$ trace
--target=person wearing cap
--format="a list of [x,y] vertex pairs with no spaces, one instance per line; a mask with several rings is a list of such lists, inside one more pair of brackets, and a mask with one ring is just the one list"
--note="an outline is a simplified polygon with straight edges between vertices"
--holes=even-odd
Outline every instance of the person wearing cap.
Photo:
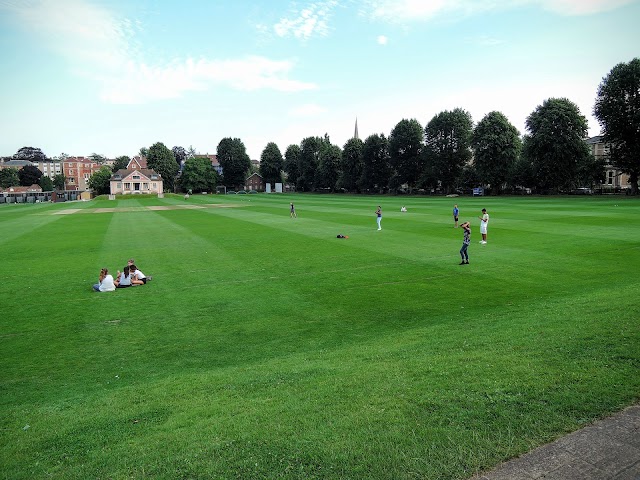
[[484,207],[482,210],[482,216],[477,217],[481,220],[480,228],[480,232],[482,236],[482,240],[478,243],[483,244],[487,244],[487,230],[489,218],[489,216],[486,209]]
[[381,226],[381,222],[382,216],[381,206],[378,206],[375,213],[377,217],[377,221],[378,231],[382,230]]

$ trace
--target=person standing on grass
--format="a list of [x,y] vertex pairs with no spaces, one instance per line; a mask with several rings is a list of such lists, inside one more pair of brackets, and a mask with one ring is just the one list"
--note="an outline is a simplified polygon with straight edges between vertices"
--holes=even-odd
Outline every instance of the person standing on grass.
[[382,215],[381,206],[378,206],[375,213],[377,217],[377,221],[378,231],[382,230],[381,229],[381,223]]
[[113,276],[108,273],[108,268],[102,268],[99,275],[99,282],[93,285],[93,290],[97,292],[101,292],[114,291],[115,287]]
[[454,228],[458,228],[459,210],[457,204],[454,204],[453,212],[454,224]]
[[460,226],[463,230],[463,244],[460,250],[461,260],[460,265],[469,264],[468,249],[469,244],[470,245],[471,228],[469,222],[463,222]]
[[487,244],[487,229],[489,220],[489,216],[486,209],[484,207],[482,210],[482,216],[477,217],[481,220],[480,228],[480,232],[482,236],[482,240],[478,243],[483,244]]
[[297,218],[297,214],[295,210],[295,208],[293,202],[291,202],[290,205],[290,218]]

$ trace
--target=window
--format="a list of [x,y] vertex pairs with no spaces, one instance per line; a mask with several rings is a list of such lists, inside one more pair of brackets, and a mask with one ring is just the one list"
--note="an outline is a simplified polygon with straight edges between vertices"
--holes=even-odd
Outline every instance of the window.
[[132,179],[133,178],[135,180],[139,180],[140,178],[140,176],[138,175],[133,175]]
[[153,190],[157,190],[157,183],[153,182],[155,183],[152,183],[152,186]]
[[126,190],[130,190],[130,183],[124,183],[124,189]]
[[123,189],[122,188],[122,183],[120,182],[119,181],[116,185],[116,189],[119,190]]

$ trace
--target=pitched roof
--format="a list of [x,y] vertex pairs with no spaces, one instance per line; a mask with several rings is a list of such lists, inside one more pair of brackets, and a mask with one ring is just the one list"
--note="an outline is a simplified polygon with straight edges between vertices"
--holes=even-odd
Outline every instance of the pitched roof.
[[[151,169],[142,169],[138,170],[134,169],[120,169],[111,176],[111,181],[120,181],[124,180],[128,177],[135,173],[139,174],[145,177],[149,180],[163,180],[160,174]],[[156,176],[158,178],[152,178]]]

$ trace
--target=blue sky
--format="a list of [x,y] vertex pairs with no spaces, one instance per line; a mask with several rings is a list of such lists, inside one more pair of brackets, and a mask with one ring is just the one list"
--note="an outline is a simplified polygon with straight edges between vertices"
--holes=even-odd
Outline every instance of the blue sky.
[[0,45],[1,75],[0,156],[12,155],[23,146],[39,147],[49,156],[102,154],[109,157],[136,154],[140,148],[160,141],[169,146],[193,147],[201,153],[214,153],[222,137],[241,137],[251,158],[257,159],[268,142],[274,141],[282,151],[306,137],[326,134],[341,148],[352,135],[357,116],[360,137],[389,132],[403,118],[416,118],[424,127],[435,114],[459,107],[469,111],[476,123],[492,110],[502,111],[522,134],[526,117],[548,97],[566,97],[576,103],[589,122],[589,135],[598,135],[600,128],[592,113],[597,86],[615,64],[640,56],[640,0],[272,0],[266,1],[140,0],[0,0]]

